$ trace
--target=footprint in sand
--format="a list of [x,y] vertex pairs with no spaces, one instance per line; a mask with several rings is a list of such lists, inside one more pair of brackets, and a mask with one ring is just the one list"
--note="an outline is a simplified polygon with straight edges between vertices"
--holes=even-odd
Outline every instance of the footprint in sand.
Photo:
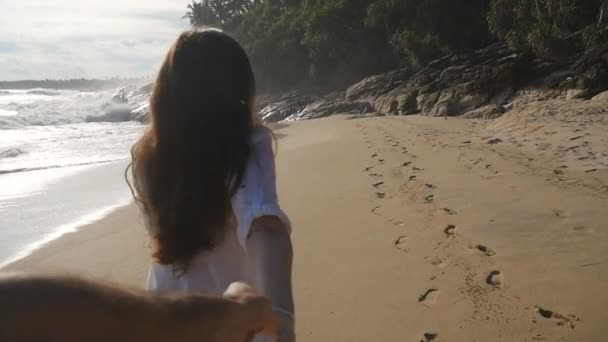
[[413,175],[409,177],[409,180],[412,181],[416,179],[418,177],[415,175]]
[[379,154],[375,153],[371,155],[371,158],[375,158],[379,156],[377,155]]
[[449,208],[441,208],[440,210],[445,212],[450,215],[456,215],[457,213],[456,211]]
[[382,199],[386,197],[386,194],[382,192],[375,192],[375,196],[380,199]]
[[495,287],[501,287],[504,283],[503,277],[501,272],[496,270],[490,272],[486,278],[486,283]]
[[440,336],[436,333],[424,333],[422,337],[419,342],[441,342],[438,340],[438,336]]
[[580,321],[580,318],[574,315],[570,315],[566,316],[551,310],[545,309],[539,306],[535,306],[534,310],[543,318],[548,319],[555,321],[558,326],[566,326],[573,330],[576,326],[576,322]]
[[389,219],[389,221],[392,225],[401,227],[405,226],[405,223],[401,221],[397,220]]
[[438,298],[439,294],[439,290],[437,289],[428,289],[422,294],[418,297],[418,302],[426,306],[431,306],[437,303]]
[[372,186],[377,188],[378,187],[384,184],[384,183],[383,181],[379,181],[381,182],[373,183]]
[[553,209],[553,211],[552,212],[555,217],[564,218],[565,218],[569,217],[569,213],[563,210],[557,209]]
[[429,195],[425,197],[425,202],[428,203],[432,203],[434,200],[435,196],[433,195]]
[[409,248],[407,248],[407,236],[400,236],[393,242],[396,249],[406,252],[409,252]]
[[412,162],[408,161],[409,162],[404,162],[402,165],[406,167],[412,164]]
[[367,172],[368,172],[372,170],[374,167],[372,166],[368,166],[370,167],[367,167],[363,170]]
[[444,261],[438,257],[434,257],[429,261],[431,265],[441,268],[445,267],[445,265],[446,265]]
[[436,189],[437,187],[432,184],[427,184],[429,183],[425,184],[425,188],[426,187],[430,189]]
[[496,255],[496,252],[488,247],[487,247],[483,245],[479,244],[475,246],[475,248],[483,253],[487,256],[492,256]]
[[447,238],[455,236],[456,226],[451,224],[447,226],[443,231]]
[[381,213],[380,215],[379,210],[382,208],[379,206],[377,206],[372,209],[371,208],[371,213],[375,214],[373,215],[381,216]]

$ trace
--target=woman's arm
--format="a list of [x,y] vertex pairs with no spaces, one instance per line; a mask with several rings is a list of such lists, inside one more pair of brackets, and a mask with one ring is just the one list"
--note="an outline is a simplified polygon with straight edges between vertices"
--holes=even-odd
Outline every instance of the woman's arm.
[[290,235],[284,224],[279,218],[272,216],[265,216],[255,220],[252,224],[247,244],[247,250],[255,272],[255,286],[259,293],[269,298],[279,319],[279,342],[295,341],[294,334],[294,308],[291,276],[292,272],[293,250]]

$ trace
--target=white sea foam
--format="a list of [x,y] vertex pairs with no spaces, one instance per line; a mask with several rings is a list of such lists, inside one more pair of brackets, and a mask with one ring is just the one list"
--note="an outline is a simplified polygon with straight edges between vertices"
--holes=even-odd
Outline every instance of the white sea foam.
[[131,194],[123,179],[123,173],[130,156],[129,149],[142,133],[143,127],[139,122],[129,121],[131,109],[146,101],[146,94],[137,93],[115,98],[113,92],[88,92],[40,89],[24,90],[0,90],[0,266],[27,255],[37,248],[79,226],[100,218],[112,210],[131,200]]
[[75,123],[92,122],[117,122],[130,121],[130,111],[137,107],[140,103],[124,102],[114,101],[112,92],[83,92],[79,91],[34,89],[36,90],[9,90],[0,96],[0,129],[16,129],[28,126],[50,126]]

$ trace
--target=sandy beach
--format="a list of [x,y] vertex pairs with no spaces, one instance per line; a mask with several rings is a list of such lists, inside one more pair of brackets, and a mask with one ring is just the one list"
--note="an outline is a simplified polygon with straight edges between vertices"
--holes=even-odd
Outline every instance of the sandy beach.
[[[357,117],[339,116],[284,125],[275,130],[279,138],[277,160],[278,186],[282,205],[292,219],[295,254],[294,274],[298,341],[451,341],[605,341],[604,325],[607,320],[608,292],[608,148],[606,101],[601,99],[584,102],[556,100],[522,106],[498,119],[489,121],[419,117]],[[58,239],[28,257],[8,266],[9,270],[56,272],[69,272],[134,286],[142,286],[148,262],[145,233],[134,205],[115,211],[104,219]]]

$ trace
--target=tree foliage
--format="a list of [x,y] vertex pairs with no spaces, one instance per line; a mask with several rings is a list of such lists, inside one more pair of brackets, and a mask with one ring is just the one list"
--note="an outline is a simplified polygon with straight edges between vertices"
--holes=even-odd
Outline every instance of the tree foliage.
[[608,7],[608,1],[604,0],[493,0],[487,17],[491,32],[514,48],[522,50],[530,50],[539,54],[551,57],[560,58],[593,46],[606,42],[608,37],[608,21],[605,17],[605,11]]
[[185,16],[193,26],[218,26],[234,35],[245,47],[252,60],[260,86],[265,89],[278,89],[302,85],[329,86],[344,85],[366,76],[398,67],[421,68],[434,59],[448,53],[456,53],[481,48],[499,40],[507,42],[512,48],[560,58],[608,41],[608,0],[342,0],[193,0]]

